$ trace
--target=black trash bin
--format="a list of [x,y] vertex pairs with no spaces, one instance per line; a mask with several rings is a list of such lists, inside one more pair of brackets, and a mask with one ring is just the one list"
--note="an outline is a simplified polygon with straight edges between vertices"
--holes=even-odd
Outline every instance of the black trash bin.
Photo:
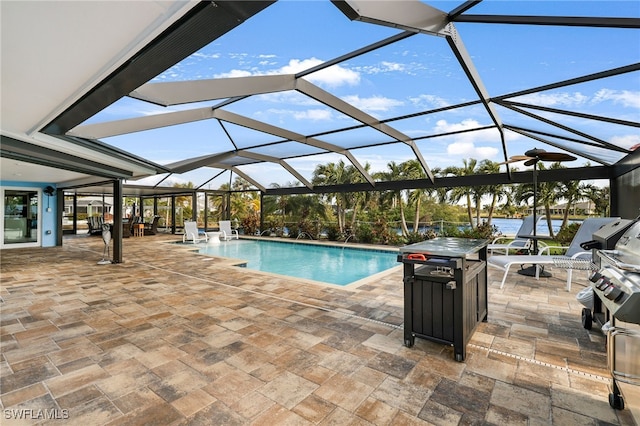
[[456,238],[436,238],[400,248],[398,261],[404,263],[404,342],[407,347],[413,346],[416,336],[454,346],[454,358],[461,363],[466,357],[466,346],[478,323],[487,320],[487,272],[486,261],[488,240]]

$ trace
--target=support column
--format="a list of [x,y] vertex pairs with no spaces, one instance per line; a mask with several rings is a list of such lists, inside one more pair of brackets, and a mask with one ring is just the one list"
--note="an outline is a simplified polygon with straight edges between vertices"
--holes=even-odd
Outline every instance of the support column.
[[122,250],[123,234],[122,230],[123,224],[123,188],[121,179],[113,180],[113,201],[114,203],[112,236],[113,242],[113,263],[122,263]]
[[265,231],[264,224],[264,194],[261,190],[260,193],[260,226],[259,235],[261,236],[263,231]]
[[197,222],[198,207],[197,198],[197,192],[193,191],[195,192],[192,195],[192,220]]
[[[57,224],[56,229],[57,229],[56,236],[56,246],[63,246],[63,231],[64,203],[64,191],[57,188],[56,193],[56,220]],[[75,221],[74,226],[75,228]]]
[[176,199],[175,195],[171,195],[171,222],[172,224],[171,229],[171,233],[174,234],[176,233]]
[[209,217],[208,208],[208,193],[204,191],[204,202],[203,211],[204,219],[203,224],[205,232],[209,231],[208,230],[208,215]]

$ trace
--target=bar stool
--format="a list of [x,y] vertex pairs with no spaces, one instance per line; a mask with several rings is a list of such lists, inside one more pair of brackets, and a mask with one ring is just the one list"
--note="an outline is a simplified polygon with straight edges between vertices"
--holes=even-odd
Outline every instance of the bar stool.
[[135,224],[134,227],[134,237],[143,237],[144,235],[144,224],[142,223],[138,224]]

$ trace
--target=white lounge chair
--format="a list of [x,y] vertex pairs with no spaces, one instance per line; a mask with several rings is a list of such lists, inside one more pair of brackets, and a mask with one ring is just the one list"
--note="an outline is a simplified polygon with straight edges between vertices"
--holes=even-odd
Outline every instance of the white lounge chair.
[[222,234],[221,239],[225,241],[228,241],[234,238],[239,240],[239,236],[238,231],[231,228],[231,221],[227,220],[223,220],[219,221],[219,229]]
[[[591,258],[592,254],[590,251],[584,251],[580,246],[581,243],[591,241],[594,233],[603,226],[620,218],[613,218],[589,218],[585,219],[579,228],[572,241],[568,247],[552,247],[546,246],[541,249],[537,255],[495,255],[488,258],[487,262],[489,266],[500,268],[505,271],[500,287],[503,288],[510,268],[513,264],[522,265],[529,264],[536,265],[536,279],[539,279],[540,265],[544,265],[565,264],[570,266],[573,260],[580,259],[587,260]],[[543,255],[551,248],[561,248],[566,249],[565,255]],[[567,291],[571,291],[572,267],[567,268],[567,280],[566,287]]]
[[184,221],[184,227],[183,242],[190,241],[194,243],[194,244],[201,241],[208,241],[208,236],[204,231],[200,231],[197,226],[197,222],[193,221]]
[[[496,251],[503,251],[505,255],[509,255],[511,250],[517,251],[522,250],[530,250],[532,242],[532,239],[517,237],[523,235],[532,235],[534,228],[534,217],[532,215],[524,218],[522,223],[513,240],[507,243],[499,243],[497,242],[510,238],[504,236],[498,237],[491,242],[487,247],[490,254],[492,254]],[[537,221],[543,218],[545,216],[538,216]]]

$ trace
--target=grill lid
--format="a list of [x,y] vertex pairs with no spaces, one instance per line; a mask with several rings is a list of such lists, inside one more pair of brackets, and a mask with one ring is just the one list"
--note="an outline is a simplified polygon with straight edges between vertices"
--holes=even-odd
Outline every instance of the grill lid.
[[618,261],[630,265],[636,265],[638,268],[637,272],[640,272],[640,220],[638,220],[625,231],[616,244],[614,253],[609,253]]

